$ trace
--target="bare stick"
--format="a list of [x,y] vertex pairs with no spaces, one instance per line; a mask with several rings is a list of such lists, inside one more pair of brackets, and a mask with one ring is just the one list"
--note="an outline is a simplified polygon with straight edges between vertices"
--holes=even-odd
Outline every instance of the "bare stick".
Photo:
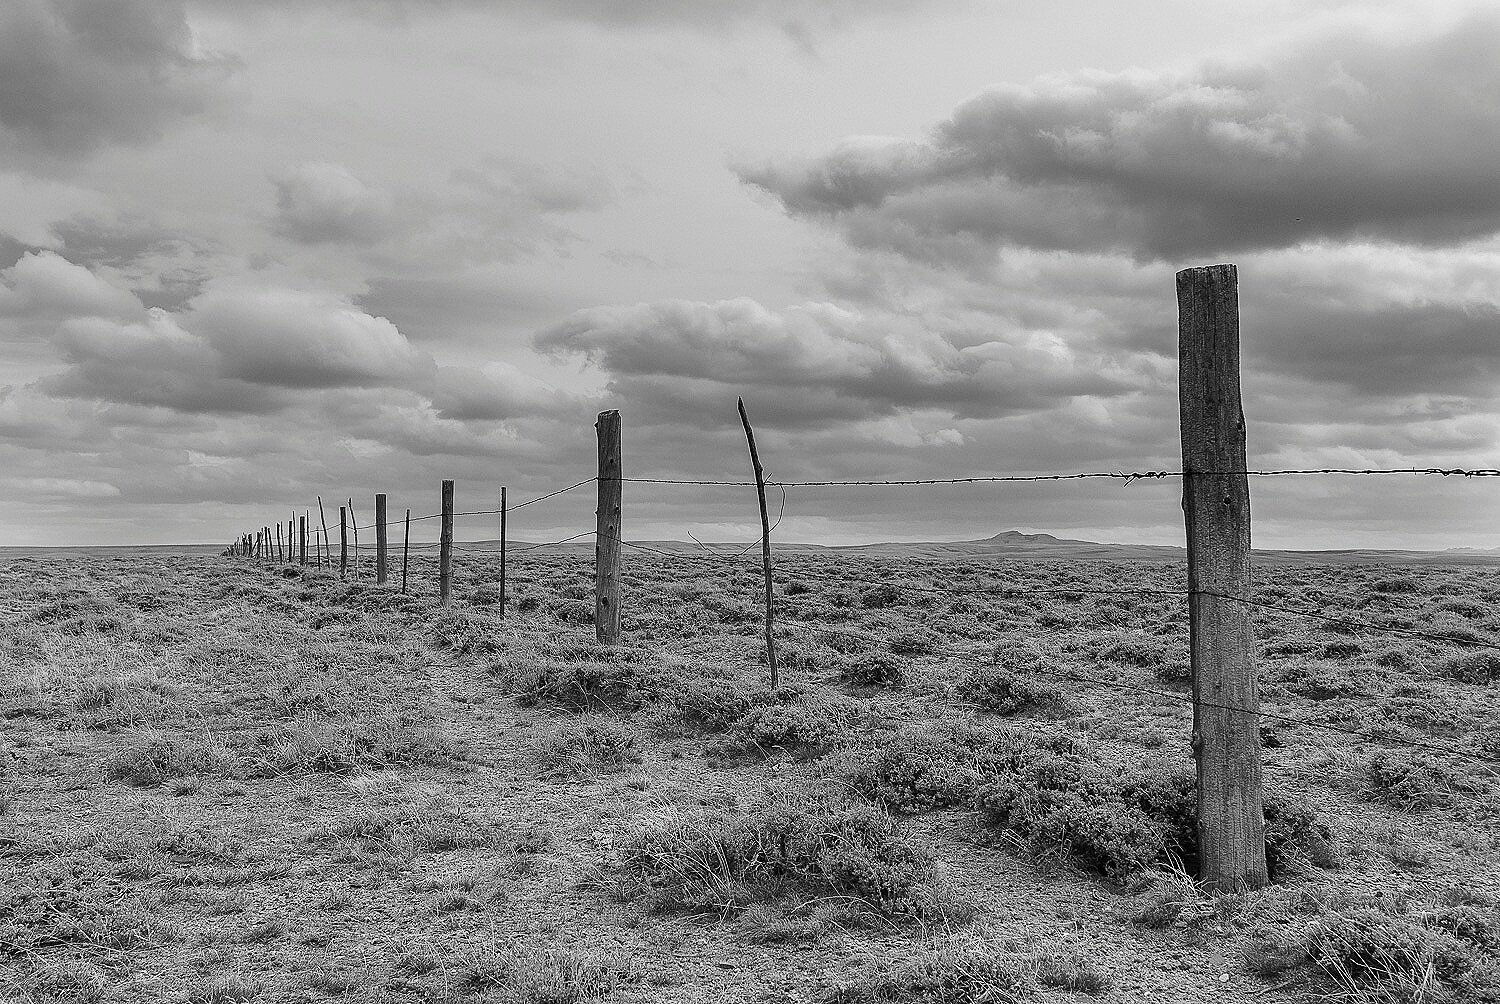
[[498,612],[500,617],[504,617],[506,605],[507,534],[507,488],[502,486],[500,496],[500,552]]
[[742,399],[738,399],[738,410],[746,436],[756,482],[763,533],[762,540],[765,622],[765,641],[771,688],[775,691],[779,684],[779,673],[773,633],[773,604],[772,569],[770,550],[770,527],[766,500],[763,469],[759,459],[752,428]]
[[598,446],[598,505],[596,512],[596,602],[595,620],[597,641],[606,644],[618,644],[620,636],[621,615],[620,606],[620,576],[622,489],[621,424],[619,411],[600,412],[596,423]]
[[440,603],[445,606],[450,605],[452,590],[452,549],[454,498],[454,480],[442,480],[441,496],[440,565],[439,571]]
[[405,540],[403,550],[403,556],[401,590],[402,595],[407,592],[407,577],[409,557],[410,532],[411,518],[410,514],[411,510],[408,508],[405,513]]
[[1254,638],[1247,604],[1222,597],[1250,597],[1250,507],[1247,476],[1246,471],[1245,423],[1240,394],[1237,274],[1233,264],[1184,269],[1176,274],[1179,315],[1179,387],[1189,599],[1190,649],[1194,704],[1193,748],[1197,761],[1199,843],[1202,881],[1211,889],[1262,888],[1268,881],[1264,828],[1258,686],[1253,656]]
[[376,493],[375,498],[376,542],[376,578],[377,584],[384,584],[387,580],[387,540],[388,536],[386,524],[387,498],[384,493]]

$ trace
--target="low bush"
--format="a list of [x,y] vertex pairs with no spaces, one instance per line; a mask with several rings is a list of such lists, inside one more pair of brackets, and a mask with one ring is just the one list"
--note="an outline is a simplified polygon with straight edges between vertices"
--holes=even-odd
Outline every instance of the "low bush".
[[903,660],[889,653],[875,651],[841,657],[837,664],[840,677],[845,683],[856,686],[898,686],[905,681],[905,665]]
[[453,978],[460,988],[477,993],[498,992],[501,1000],[510,1004],[580,1004],[610,995],[640,977],[627,955],[618,952],[594,949],[546,948],[498,942],[492,942],[460,954],[454,963]]
[[847,697],[832,695],[806,695],[785,688],[771,700],[753,705],[729,726],[723,738],[709,750],[718,755],[753,754],[768,758],[774,751],[785,752],[802,759],[814,758],[851,741],[861,720],[867,713],[864,703]]
[[1452,788],[1452,779],[1445,767],[1431,758],[1420,756],[1400,757],[1384,752],[1376,752],[1364,763],[1363,793],[1373,799],[1409,812],[1422,811],[1446,803]]
[[550,773],[577,777],[621,769],[642,760],[635,730],[618,719],[595,718],[582,721],[563,721],[552,723],[551,732],[538,748],[538,758],[544,769]]
[[982,709],[998,714],[1008,715],[1029,710],[1061,710],[1066,704],[1062,691],[1057,687],[1002,665],[975,664],[957,681],[956,692],[964,699]]
[[1474,651],[1457,654],[1447,657],[1438,664],[1437,671],[1443,675],[1461,682],[1479,685],[1486,685],[1500,681],[1500,652],[1492,651]]
[[785,791],[769,794],[747,808],[675,810],[624,835],[616,844],[617,863],[628,881],[660,906],[730,913],[756,902],[776,901],[788,895],[853,896],[881,914],[925,916],[940,908],[930,854],[900,834],[890,816],[878,808],[842,796],[804,791]]
[[[1017,835],[1035,854],[1057,854],[1087,869],[1118,880],[1154,865],[1177,864],[1191,873],[1197,871],[1196,778],[1187,770],[1120,774],[1108,772],[1055,744],[1051,751],[1039,751],[980,788],[975,799],[987,822]],[[1287,873],[1305,862],[1325,866],[1334,862],[1331,832],[1306,805],[1268,794],[1265,800],[1267,859],[1273,876]]]
[[1018,764],[1019,759],[1029,754],[1030,746],[1010,733],[998,733],[963,724],[945,722],[934,725],[908,726],[883,739],[874,747],[856,747],[829,759],[819,767],[863,797],[876,802],[893,812],[912,813],[931,809],[969,804],[981,783]]
[[861,593],[859,599],[860,605],[866,608],[878,609],[892,606],[900,602],[900,591],[893,585],[886,582],[868,589]]

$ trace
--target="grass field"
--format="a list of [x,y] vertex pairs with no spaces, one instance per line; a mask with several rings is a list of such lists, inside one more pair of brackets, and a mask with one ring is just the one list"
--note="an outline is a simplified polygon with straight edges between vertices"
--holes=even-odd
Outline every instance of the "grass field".
[[[895,561],[826,555],[785,557],[777,569],[785,686],[770,693],[761,656],[758,566],[626,555],[626,646],[606,650],[593,642],[591,554],[540,551],[515,557],[508,616],[497,617],[492,558],[463,555],[451,609],[436,605],[431,557],[418,560],[410,596],[315,570],[212,557],[21,557],[0,567],[0,999],[24,1001],[425,1001],[934,1002],[1047,1000],[1500,1000],[1500,652],[1257,611],[1265,709],[1309,724],[1268,721],[1263,729],[1274,879],[1268,890],[1209,897],[1194,886],[1185,603],[1175,596],[1054,592],[1001,597],[986,588],[1174,588],[1181,571],[1168,563]],[[1262,599],[1483,642],[1500,641],[1500,578],[1494,568],[1271,568],[1258,573]],[[1491,764],[1359,739],[1318,725],[1440,745],[1489,759]]]

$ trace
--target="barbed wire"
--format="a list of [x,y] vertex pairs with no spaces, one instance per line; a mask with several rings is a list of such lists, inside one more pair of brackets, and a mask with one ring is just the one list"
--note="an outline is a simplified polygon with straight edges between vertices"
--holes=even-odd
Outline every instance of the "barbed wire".
[[[952,484],[1039,482],[1097,479],[1120,479],[1128,483],[1139,480],[1156,480],[1182,477],[1186,474],[1265,477],[1309,475],[1421,475],[1475,477],[1500,477],[1500,469],[1475,469],[1427,467],[1375,469],[1325,468],[1262,470],[1205,470],[1195,471],[1167,470],[1088,472],[1023,475],[981,475],[941,478],[909,479],[795,481],[766,480],[765,485],[786,487],[926,486]],[[630,483],[695,486],[756,487],[756,482],[702,479],[640,478],[621,477],[620,481]]]

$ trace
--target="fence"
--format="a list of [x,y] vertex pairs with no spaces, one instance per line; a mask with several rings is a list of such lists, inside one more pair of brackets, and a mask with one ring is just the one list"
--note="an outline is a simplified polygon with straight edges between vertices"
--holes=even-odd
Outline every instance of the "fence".
[[[1203,881],[1211,888],[1259,887],[1267,882],[1262,785],[1261,719],[1281,721],[1493,764],[1500,761],[1447,745],[1377,735],[1262,711],[1255,668],[1251,612],[1260,609],[1450,644],[1500,650],[1500,645],[1475,638],[1415,630],[1257,600],[1251,593],[1249,478],[1332,475],[1500,476],[1500,470],[1440,468],[1251,470],[1247,466],[1240,390],[1237,274],[1234,265],[1215,265],[1178,272],[1181,470],[979,475],[953,478],[856,481],[766,481],[745,403],[738,404],[755,480],[697,480],[624,477],[619,411],[606,411],[597,420],[598,462],[595,476],[511,507],[502,486],[499,509],[455,512],[455,482],[443,481],[441,512],[404,518],[401,590],[407,590],[411,522],[440,519],[439,592],[442,604],[451,603],[454,516],[499,516],[499,612],[505,614],[509,513],[595,484],[598,498],[595,529],[527,548],[550,547],[589,537],[595,540],[595,630],[601,644],[621,644],[621,553],[628,548],[680,561],[736,563],[759,544],[763,590],[765,655],[773,689],[778,683],[771,535],[780,521],[770,522],[765,488],[780,489],[783,514],[787,489],[1067,481],[1090,479],[1181,479],[1187,553],[1185,590],[1059,587],[1051,592],[1187,596],[1192,697],[1080,673],[1066,673],[1066,679],[1187,703],[1193,708],[1192,748],[1197,767],[1199,847]],[[623,539],[623,486],[627,483],[692,487],[756,488],[763,535],[737,553],[676,554]],[[311,508],[281,523],[242,535],[225,554],[333,566],[331,539],[321,497],[317,499],[320,527],[311,527]],[[375,523],[359,525],[351,498],[339,507],[339,575],[348,576],[350,534],[357,558],[359,529],[376,529],[376,581],[387,582],[388,521],[385,494],[375,495]],[[981,654],[934,645],[929,654],[972,660]],[[1050,591],[1000,586],[987,592],[1010,595]],[[781,625],[793,631],[840,630],[793,622]]]

